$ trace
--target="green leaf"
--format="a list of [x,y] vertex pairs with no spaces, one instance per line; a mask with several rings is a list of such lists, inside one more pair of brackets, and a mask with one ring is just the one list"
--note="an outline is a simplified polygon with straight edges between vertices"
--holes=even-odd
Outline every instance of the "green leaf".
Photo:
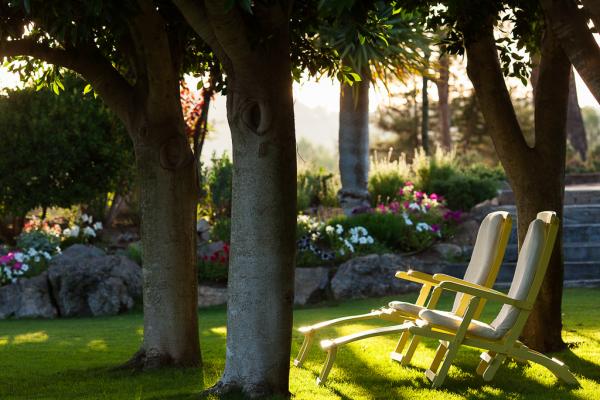
[[89,84],[87,84],[84,89],[83,92],[84,95],[92,91],[93,89],[91,85]]
[[365,40],[365,36],[360,33],[358,33],[359,44],[364,45],[366,38]]
[[353,79],[354,82],[360,82],[362,80],[360,75],[354,72],[351,72],[347,75],[350,75]]

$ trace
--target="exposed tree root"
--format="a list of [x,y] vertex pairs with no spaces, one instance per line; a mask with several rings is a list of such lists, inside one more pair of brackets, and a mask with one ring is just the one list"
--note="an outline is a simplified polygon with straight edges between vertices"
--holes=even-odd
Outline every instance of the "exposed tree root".
[[274,392],[268,385],[258,385],[254,384],[248,385],[242,385],[236,382],[231,382],[227,383],[220,381],[213,386],[202,392],[202,398],[205,398],[209,396],[216,396],[220,398],[225,398],[236,394],[248,399],[258,399],[269,398],[276,394],[277,394],[282,398],[290,398],[290,393],[283,394]]

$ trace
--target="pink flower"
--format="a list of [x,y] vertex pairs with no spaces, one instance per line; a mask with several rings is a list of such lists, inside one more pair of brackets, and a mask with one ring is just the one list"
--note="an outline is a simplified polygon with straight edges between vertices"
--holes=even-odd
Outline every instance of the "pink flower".
[[404,195],[404,191],[403,189],[399,189],[397,194],[400,196],[403,196]]
[[403,185],[408,186],[414,186],[414,184],[410,181],[408,181]]
[[19,262],[15,262],[12,267],[12,269],[16,270],[20,270],[21,269],[23,264]]
[[431,193],[429,197],[432,200],[436,200],[438,199],[438,195],[435,193]]
[[430,224],[432,232],[439,232],[440,230],[440,226],[437,224]]

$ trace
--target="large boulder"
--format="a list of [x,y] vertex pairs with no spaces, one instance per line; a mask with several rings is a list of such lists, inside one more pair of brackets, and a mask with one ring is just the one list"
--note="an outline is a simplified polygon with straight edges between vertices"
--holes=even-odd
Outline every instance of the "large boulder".
[[384,254],[382,255],[373,254],[355,258],[341,264],[331,282],[331,288],[335,299],[353,299],[375,297],[405,293],[416,289],[418,286],[412,283],[395,278],[395,273],[399,270],[406,270],[414,265],[414,260],[409,260],[399,255],[393,254]]
[[133,307],[135,299],[141,298],[142,292],[142,269],[127,257],[116,255],[106,255],[102,250],[92,246],[78,245],[73,245],[58,256],[52,259],[48,271],[48,277],[53,296],[61,316],[89,316],[112,315],[129,310]]
[[222,305],[227,303],[227,287],[217,287],[213,286],[199,285],[198,288],[198,307],[206,307],[218,305]]
[[315,303],[326,299],[329,282],[329,273],[330,269],[325,267],[317,267],[315,268],[296,268],[295,273],[295,291],[294,304],[299,305],[303,305]]
[[0,288],[0,320],[11,317],[20,318],[53,318],[57,316],[57,312],[51,301],[49,290],[47,273],[45,272],[37,276],[29,279],[23,279],[13,284],[5,286]]

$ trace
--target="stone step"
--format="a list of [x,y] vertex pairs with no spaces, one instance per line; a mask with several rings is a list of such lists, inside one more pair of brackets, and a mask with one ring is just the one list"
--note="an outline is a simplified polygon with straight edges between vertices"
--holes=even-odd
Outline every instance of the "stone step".
[[[600,223],[593,223],[588,224],[565,224],[563,227],[563,243],[594,243],[600,246]],[[513,225],[511,236],[509,240],[509,244],[517,244],[517,228],[515,223]]]
[[[563,244],[564,258],[566,262],[572,262],[589,261],[600,260],[600,243],[579,243],[577,242],[573,243],[567,242]],[[518,248],[516,244],[507,246],[504,259],[505,262],[516,262],[518,255]]]
[[[600,280],[600,261],[588,261],[586,262],[565,262],[564,271],[564,282],[585,281],[591,281]],[[497,278],[497,284],[506,284],[512,282],[515,270],[516,263],[503,263]],[[459,277],[464,276],[467,264],[465,263],[452,263],[443,267],[443,273]]]
[[[586,184],[582,185],[578,185],[566,186],[565,189],[564,201],[566,205],[577,204],[600,204],[600,185],[596,184]],[[499,190],[498,201],[500,205],[511,205],[515,204],[514,193],[509,189]]]
[[[563,215],[563,222],[566,224],[600,223],[600,204],[575,204],[564,206]],[[515,222],[517,217],[516,206],[512,205],[502,205],[504,206],[499,206],[494,209],[499,211],[501,210],[510,212]]]

